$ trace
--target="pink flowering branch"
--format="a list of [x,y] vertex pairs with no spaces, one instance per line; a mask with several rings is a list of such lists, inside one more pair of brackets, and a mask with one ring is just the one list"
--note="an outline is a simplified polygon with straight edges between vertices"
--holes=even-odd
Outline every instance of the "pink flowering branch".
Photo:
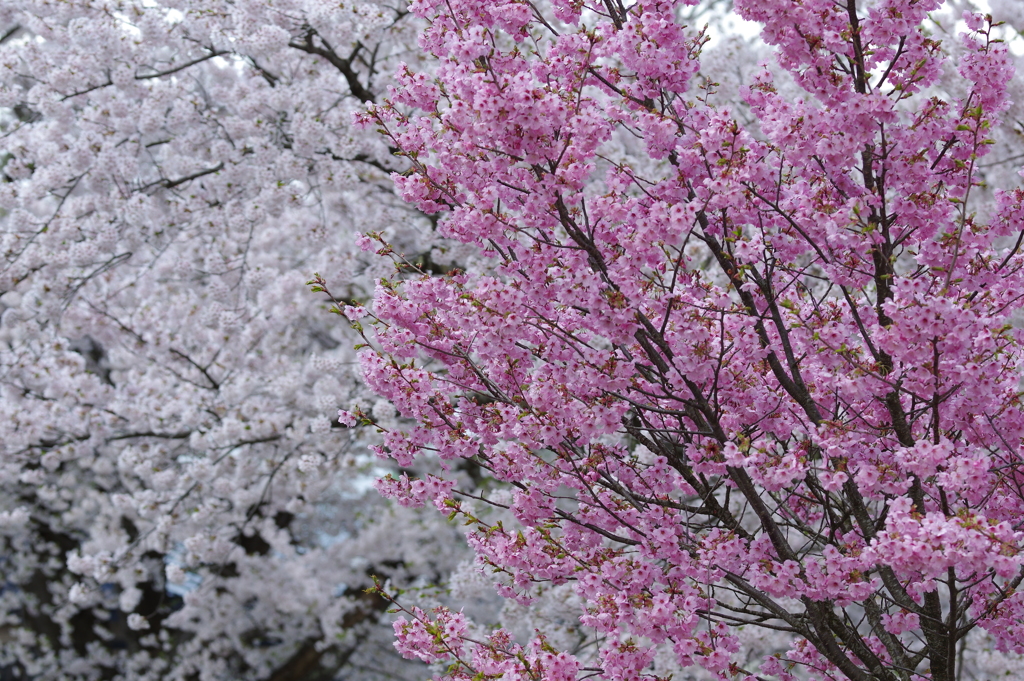
[[[441,235],[478,247],[482,265],[464,272],[410,274],[378,284],[370,316],[376,332],[361,352],[365,380],[416,425],[389,433],[380,451],[407,467],[419,456],[470,460],[511,489],[510,521],[483,521],[473,509],[489,499],[435,478],[384,481],[380,490],[404,504],[424,504],[466,519],[478,561],[500,576],[502,594],[528,603],[539,584],[574,584],[580,622],[606,636],[596,654],[607,679],[659,678],[663,651],[680,668],[698,665],[720,678],[828,678],[954,681],[965,635],[983,627],[1006,649],[1024,651],[1016,589],[1022,577],[1020,347],[1024,338],[1009,319],[1021,298],[1021,189],[998,190],[985,217],[979,216],[980,168],[1005,110],[1013,66],[995,21],[967,13],[957,61],[921,25],[939,2],[736,2],[739,15],[756,22],[798,91],[783,91],[767,69],[741,90],[757,125],[747,125],[692,85],[707,37],[681,23],[676,2],[531,4],[422,0],[413,9],[430,21],[420,40],[441,62],[432,76],[404,67],[390,98],[361,117],[412,163],[409,172],[392,177],[404,198],[426,212],[443,212]],[[766,654],[752,673],[737,662],[741,625],[786,633],[785,652]],[[361,246],[395,258],[394,249],[378,234]],[[398,633],[446,639],[443,628]],[[940,78],[947,66],[959,75],[949,92]]]

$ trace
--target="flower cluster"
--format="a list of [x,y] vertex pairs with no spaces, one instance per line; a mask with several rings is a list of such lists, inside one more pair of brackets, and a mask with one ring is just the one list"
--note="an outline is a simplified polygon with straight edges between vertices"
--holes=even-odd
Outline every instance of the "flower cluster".
[[[1016,158],[1000,129],[1018,82],[999,22],[977,13],[942,15],[940,1],[736,0],[736,13],[759,24],[775,58],[735,90],[743,101],[721,106],[700,57],[709,36],[682,21],[688,3],[660,0],[631,3],[417,0],[412,9],[429,21],[420,41],[440,62],[431,73],[402,66],[397,89],[359,120],[378,129],[413,165],[393,180],[402,196],[425,212],[442,212],[440,234],[480,249],[478,268],[379,284],[369,316],[376,328],[360,357],[366,382],[416,425],[390,434],[380,452],[407,466],[428,454],[472,463],[513,494],[470,497],[435,480],[388,482],[382,488],[409,503],[433,499],[445,513],[464,516],[479,565],[493,572],[502,593],[522,604],[568,584],[576,593],[578,621],[598,634],[592,648],[552,650],[605,679],[661,678],[697,665],[716,678],[957,678],[957,640],[985,629],[1001,650],[1021,650],[1018,585],[1024,561],[1021,375],[1024,335],[1015,327],[1024,284],[1022,197],[1016,178],[997,169]],[[537,679],[524,650],[444,629],[445,617],[416,630],[434,654],[453,661],[447,677],[465,679],[512,673],[479,664],[490,653]],[[781,639],[752,657],[743,630],[782,631]],[[927,25],[934,20],[948,29],[942,42]]]

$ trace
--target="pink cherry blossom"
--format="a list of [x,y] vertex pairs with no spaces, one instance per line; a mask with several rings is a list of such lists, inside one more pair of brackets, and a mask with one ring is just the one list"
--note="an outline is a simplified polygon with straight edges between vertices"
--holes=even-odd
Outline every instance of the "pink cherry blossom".
[[[359,119],[412,162],[411,171],[393,176],[401,197],[438,218],[441,235],[479,249],[474,268],[387,280],[376,288],[369,345],[360,355],[365,381],[414,423],[380,449],[405,467],[425,458],[465,459],[513,491],[492,497],[434,481],[386,480],[381,488],[407,502],[429,501],[467,524],[469,543],[503,595],[528,608],[563,586],[576,594],[575,620],[599,634],[591,650],[550,647],[603,679],[662,678],[697,666],[716,679],[955,679],[973,664],[958,656],[961,636],[989,636],[1000,651],[1023,651],[1017,585],[1024,574],[1021,381],[1022,199],[1016,176],[993,168],[1016,163],[1006,146],[1016,58],[1003,41],[1011,34],[981,13],[948,15],[941,1],[735,0],[737,15],[758,23],[773,58],[730,87],[742,101],[721,100],[701,62],[707,35],[685,21],[688,3],[656,0],[631,3],[488,3],[475,0],[417,0],[411,8],[427,21],[420,44],[439,60],[433,71],[402,66],[400,87]],[[445,678],[466,680],[488,674],[547,678],[502,639],[444,634],[444,613],[433,619],[433,650],[447,649]],[[780,641],[754,655],[742,636],[752,630]]]

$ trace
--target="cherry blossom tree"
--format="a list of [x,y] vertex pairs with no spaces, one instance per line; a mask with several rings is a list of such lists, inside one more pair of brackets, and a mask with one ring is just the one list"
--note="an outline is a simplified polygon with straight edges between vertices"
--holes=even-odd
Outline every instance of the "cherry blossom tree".
[[[378,450],[404,467],[434,456],[455,470],[469,460],[482,471],[483,486],[468,490],[453,474],[387,476],[378,488],[405,506],[429,504],[467,524],[477,563],[508,598],[526,607],[557,593],[589,637],[578,643],[479,627],[465,613],[408,606],[395,627],[403,654],[437,664],[444,679],[686,678],[696,668],[717,679],[988,679],[986,656],[1024,654],[1024,491],[1021,298],[1024,293],[1024,196],[1015,173],[1021,118],[1009,95],[1021,87],[1007,43],[1015,30],[961,4],[934,0],[735,0],[738,16],[757,23],[773,57],[733,86],[742,102],[729,101],[700,60],[709,35],[685,19],[690,1],[416,0],[410,7],[428,22],[420,41],[440,62],[431,72],[406,65],[392,94],[360,119],[405,157],[411,169],[393,177],[403,197],[427,213],[441,213],[440,234],[478,249],[481,267],[379,279],[372,305],[343,308],[367,340],[359,355],[365,380],[416,425],[389,429]],[[360,245],[415,270],[387,235],[370,232]],[[346,423],[376,421],[366,410],[349,410]],[[972,646],[990,640],[992,654]]]
[[358,406],[388,424],[395,409],[358,385],[351,339],[303,285],[315,270],[328,274],[348,300],[368,298],[374,278],[389,271],[354,248],[354,229],[384,230],[407,253],[427,254],[434,239],[430,220],[395,197],[388,174],[406,167],[380,139],[352,127],[351,115],[383,93],[400,61],[423,68],[415,36],[419,24],[400,0],[359,3],[220,1],[11,0],[0,3],[0,657],[0,676],[28,679],[301,679],[423,676],[422,667],[403,662],[390,645],[390,627],[379,622],[387,602],[364,593],[374,575],[403,587],[436,583],[459,561],[461,538],[445,521],[382,503],[366,482],[381,464],[365,450],[373,429],[344,429],[336,421],[337,409]]

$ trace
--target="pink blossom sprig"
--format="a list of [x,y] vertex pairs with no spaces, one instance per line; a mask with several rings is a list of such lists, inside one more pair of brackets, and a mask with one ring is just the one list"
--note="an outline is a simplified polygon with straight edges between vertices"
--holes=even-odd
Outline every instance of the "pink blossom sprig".
[[[447,461],[469,459],[511,490],[507,522],[485,522],[457,490],[436,480],[384,482],[380,489],[405,504],[433,501],[442,511],[466,518],[478,562],[493,569],[502,595],[530,604],[541,585],[572,584],[579,600],[578,621],[602,635],[592,656],[575,654],[580,669],[593,662],[608,679],[656,678],[667,670],[699,666],[717,678],[956,679],[956,642],[974,629],[987,629],[1002,649],[1024,650],[1015,618],[1022,572],[1021,335],[1013,321],[1024,290],[1019,189],[1004,187],[987,206],[984,165],[1009,102],[1014,63],[991,18],[969,14],[958,44],[939,42],[924,24],[940,1],[736,0],[739,16],[759,22],[777,60],[739,88],[750,122],[694,85],[706,36],[679,21],[681,2],[643,0],[633,5],[419,0],[412,8],[430,21],[420,41],[440,62],[430,75],[404,66],[391,97],[361,117],[412,163],[410,172],[392,176],[402,197],[427,212],[442,212],[440,234],[480,249],[481,265],[463,272],[382,283],[375,292],[376,337],[360,356],[366,382],[417,424],[390,436],[381,451],[406,466],[427,451]],[[747,671],[738,654],[743,626],[784,632],[786,643]],[[401,631],[446,640],[443,628]]]

